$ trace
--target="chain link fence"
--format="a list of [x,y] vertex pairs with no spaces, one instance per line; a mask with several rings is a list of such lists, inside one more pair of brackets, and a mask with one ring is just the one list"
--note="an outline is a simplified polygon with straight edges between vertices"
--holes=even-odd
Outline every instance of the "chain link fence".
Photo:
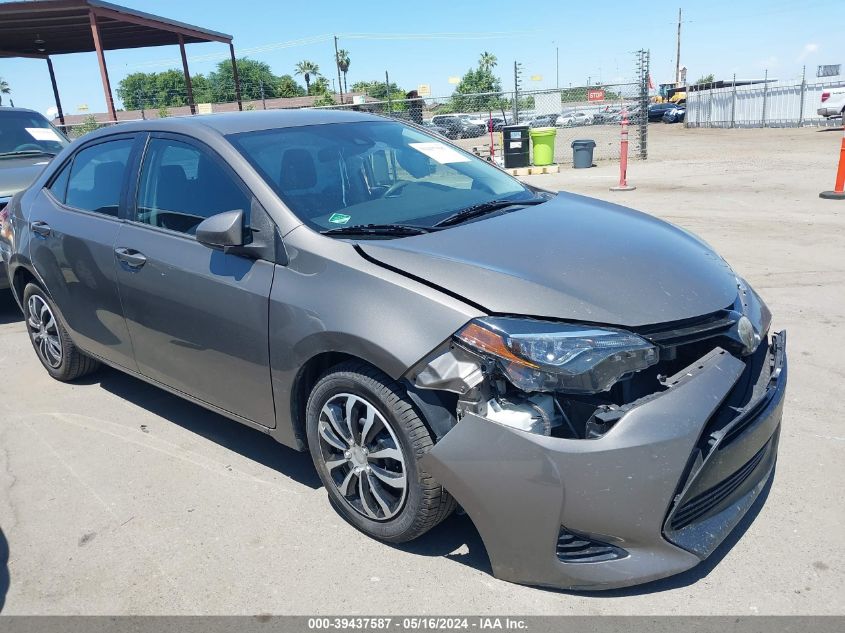
[[[636,75],[628,82],[542,90],[501,91],[482,93],[455,93],[438,97],[418,96],[416,92],[407,93],[403,98],[379,98],[367,93],[322,94],[292,97],[266,96],[275,93],[262,84],[239,83],[241,94],[260,98],[242,100],[242,110],[262,110],[316,108],[350,110],[373,113],[422,125],[431,131],[484,158],[502,156],[502,126],[516,124],[556,129],[554,159],[559,165],[572,162],[571,142],[577,139],[590,139],[596,142],[594,160],[614,160],[619,158],[620,126],[624,113],[630,124],[630,157],[647,158],[648,51],[641,51],[636,54]],[[191,103],[183,85],[151,94],[134,93],[131,102],[137,109],[117,111],[118,122],[239,111],[238,103],[232,99],[215,103]],[[72,139],[101,127],[115,124],[106,114],[86,115],[66,115],[65,131]],[[213,86],[211,93],[234,99],[235,85]]]
[[809,83],[803,80],[789,82],[771,81],[738,86],[732,82],[719,86],[706,84],[694,87],[687,93],[685,123],[686,127],[722,128],[830,126],[841,124],[841,119],[827,118],[818,114],[817,110],[822,106],[822,93],[831,89],[845,86],[845,81]]
[[[621,120],[625,109],[631,126],[640,131],[641,87],[637,82],[556,90],[464,94],[445,97],[417,97],[399,100],[387,100],[331,106],[327,109],[348,109],[379,114],[416,123],[464,148],[484,158],[502,156],[502,127],[515,124],[526,125],[530,128],[556,128],[554,160],[560,164],[572,163],[571,141],[578,139],[590,139],[596,141],[595,160],[618,159]],[[632,135],[632,155],[641,156],[645,148],[644,137],[637,133]]]

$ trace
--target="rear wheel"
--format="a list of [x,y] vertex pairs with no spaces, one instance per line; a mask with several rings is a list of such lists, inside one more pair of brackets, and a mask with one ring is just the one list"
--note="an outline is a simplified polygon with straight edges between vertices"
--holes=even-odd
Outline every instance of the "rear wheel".
[[402,386],[377,370],[363,363],[351,362],[336,367],[317,381],[307,404],[306,430],[312,459],[333,504],[349,523],[374,538],[396,543],[412,540],[435,526],[452,512],[456,504],[451,496],[419,466],[418,460],[433,447],[431,434],[417,414]]
[[27,330],[34,349],[41,363],[52,377],[61,381],[70,381],[91,373],[99,367],[99,363],[78,350],[71,340],[65,328],[60,314],[54,303],[41,287],[30,282],[25,288],[23,300]]

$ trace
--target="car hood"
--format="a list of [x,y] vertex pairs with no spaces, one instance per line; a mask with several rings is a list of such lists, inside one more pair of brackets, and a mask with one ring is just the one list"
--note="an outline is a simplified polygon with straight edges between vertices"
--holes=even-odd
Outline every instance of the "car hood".
[[49,162],[50,157],[41,155],[16,158],[0,158],[0,198],[9,197],[27,188],[37,177]]
[[523,315],[634,327],[675,321],[709,314],[732,305],[737,297],[737,278],[727,263],[704,242],[675,226],[648,215],[624,207],[573,194],[562,193],[546,203],[432,233],[387,241],[360,241],[359,247],[367,257],[451,292],[491,313]]

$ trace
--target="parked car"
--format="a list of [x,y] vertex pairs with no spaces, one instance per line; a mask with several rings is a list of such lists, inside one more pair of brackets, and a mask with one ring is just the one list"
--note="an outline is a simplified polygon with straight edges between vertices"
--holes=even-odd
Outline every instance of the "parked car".
[[[48,120],[38,112],[21,108],[0,107],[0,227],[6,220],[6,207],[14,195],[26,189],[54,156],[58,153],[69,143],[65,136],[50,124]],[[8,279],[3,262],[4,257],[0,256],[0,290],[8,289]],[[0,231],[0,252],[11,248]]]
[[662,120],[665,123],[676,123],[683,122],[685,117],[685,108],[681,107],[676,107],[666,111],[663,115]]
[[589,113],[579,111],[562,114],[556,117],[555,125],[562,127],[568,127],[590,125],[594,123],[594,115]]
[[531,120],[529,124],[531,128],[551,127],[555,126],[558,115],[556,114],[540,114],[542,115],[537,115]]
[[447,138],[452,139],[473,138],[481,136],[486,133],[486,125],[470,123],[469,118],[451,114],[449,115],[435,115],[432,119],[432,123],[447,130]]
[[50,377],[73,381],[106,364],[254,428],[297,450],[308,450],[333,505],[346,521],[374,538],[395,544],[419,537],[461,505],[482,537],[495,575],[510,581],[580,589],[625,586],[674,574],[698,565],[728,536],[769,480],[775,462],[787,375],[784,332],[770,333],[771,314],[762,299],[717,253],[690,233],[649,215],[578,195],[545,192],[523,184],[486,162],[402,122],[362,113],[325,110],[278,110],[132,122],[86,135],[64,150],[10,207],[11,279],[35,353]]
[[449,130],[445,127],[437,125],[429,121],[424,121],[422,125],[428,132],[449,139]]
[[653,103],[648,106],[648,121],[651,122],[661,121],[664,115],[667,111],[677,108],[676,104],[666,102],[668,103]]
[[817,110],[818,115],[828,118],[845,117],[845,87],[825,89],[820,96],[820,106]]

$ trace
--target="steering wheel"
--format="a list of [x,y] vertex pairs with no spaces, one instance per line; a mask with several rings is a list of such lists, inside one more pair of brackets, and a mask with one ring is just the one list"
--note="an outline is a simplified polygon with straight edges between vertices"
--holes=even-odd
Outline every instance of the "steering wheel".
[[398,193],[411,183],[410,181],[400,181],[395,183],[388,188],[383,195],[383,198],[393,197],[397,197]]
[[15,152],[31,150],[35,150],[39,151],[43,149],[40,145],[33,143],[25,143],[18,146],[14,149]]

